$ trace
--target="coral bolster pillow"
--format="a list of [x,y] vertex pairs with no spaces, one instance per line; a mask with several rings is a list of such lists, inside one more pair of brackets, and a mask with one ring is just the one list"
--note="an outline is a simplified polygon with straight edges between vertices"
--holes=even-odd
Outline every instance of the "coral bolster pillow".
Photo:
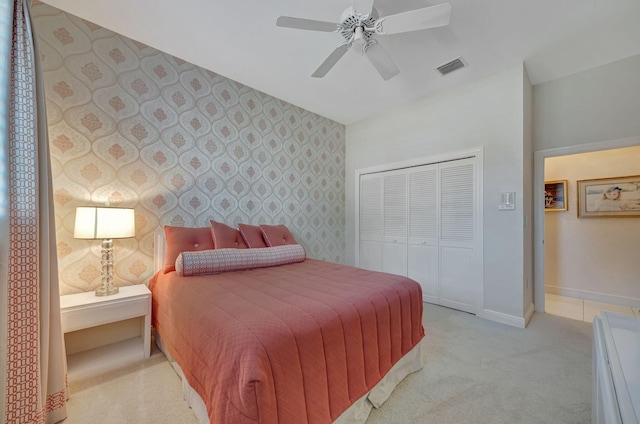
[[235,229],[217,221],[212,220],[210,221],[211,227],[211,234],[216,249],[231,248],[246,249],[247,246],[242,237],[239,230]]
[[262,230],[259,226],[253,225],[242,224],[238,224],[238,228],[241,234],[244,241],[249,248],[259,248],[268,247],[263,238]]
[[184,227],[164,226],[166,242],[166,250],[164,268],[164,274],[175,270],[175,262],[178,256],[181,252],[188,251],[209,250],[214,248],[211,232],[209,227],[194,228]]
[[301,245],[293,244],[273,247],[254,249],[238,249],[230,248],[200,251],[182,252],[178,257],[175,264],[176,272],[182,276],[191,276],[217,274],[225,272],[243,270],[281,265],[305,261],[306,255],[304,249]]
[[285,225],[279,224],[281,225],[260,225],[264,240],[268,246],[272,247],[293,244],[297,244],[296,240],[293,237],[288,229]]

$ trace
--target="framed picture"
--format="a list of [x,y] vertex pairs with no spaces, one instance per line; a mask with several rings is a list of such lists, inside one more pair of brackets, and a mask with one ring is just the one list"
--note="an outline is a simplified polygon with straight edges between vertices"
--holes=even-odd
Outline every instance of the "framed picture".
[[568,211],[568,203],[567,180],[559,180],[557,181],[553,181],[545,182],[545,211]]
[[578,197],[578,217],[640,217],[640,176],[628,176],[577,181]]

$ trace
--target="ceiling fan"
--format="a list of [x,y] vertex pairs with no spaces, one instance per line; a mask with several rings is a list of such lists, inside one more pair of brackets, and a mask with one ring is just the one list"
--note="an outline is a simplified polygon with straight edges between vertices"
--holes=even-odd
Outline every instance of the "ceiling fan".
[[276,25],[282,27],[325,32],[340,32],[346,41],[337,47],[313,73],[312,77],[323,78],[353,45],[362,51],[385,81],[390,79],[399,73],[399,69],[393,60],[375,38],[376,35],[383,35],[394,34],[444,26],[449,23],[451,8],[451,4],[447,3],[413,10],[397,14],[381,17],[373,5],[374,0],[352,0],[352,6],[344,10],[338,23],[284,16],[280,16],[277,20]]

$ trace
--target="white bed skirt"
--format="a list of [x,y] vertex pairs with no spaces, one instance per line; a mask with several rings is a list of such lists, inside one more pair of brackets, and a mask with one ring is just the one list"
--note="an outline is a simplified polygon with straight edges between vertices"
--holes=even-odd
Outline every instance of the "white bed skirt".
[[[361,424],[365,423],[373,407],[378,408],[386,401],[396,387],[407,375],[420,370],[423,366],[423,355],[422,350],[423,338],[415,347],[399,360],[374,388],[358,400],[334,421],[334,424]],[[187,381],[179,365],[170,355],[164,345],[160,336],[156,332],[155,339],[158,347],[166,356],[174,369],[181,379],[183,396],[195,414],[200,424],[221,424],[219,423],[210,423],[205,403]]]

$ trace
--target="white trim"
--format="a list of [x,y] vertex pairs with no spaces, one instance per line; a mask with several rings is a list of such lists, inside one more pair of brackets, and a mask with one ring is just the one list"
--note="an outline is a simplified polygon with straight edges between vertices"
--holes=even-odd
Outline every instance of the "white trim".
[[534,179],[533,183],[534,205],[534,294],[535,311],[544,312],[544,296],[545,292],[544,271],[544,200],[543,196],[544,188],[544,163],[546,158],[604,150],[636,146],[640,145],[640,137],[630,137],[613,140],[564,147],[544,150],[534,152]]
[[520,317],[502,313],[492,310],[484,309],[478,316],[492,321],[515,327],[520,328],[525,328],[530,318],[529,311],[531,309],[531,316],[533,313],[533,305],[531,305],[527,312],[528,317]]
[[481,311],[484,307],[484,240],[483,236],[484,232],[483,218],[484,202],[484,193],[483,176],[484,172],[483,155],[484,151],[482,146],[476,150],[475,159],[476,157],[476,189],[478,206],[476,220],[476,233],[478,240],[476,260],[480,277],[480,292],[478,295],[477,311]]
[[414,158],[404,161],[390,163],[364,168],[356,169],[355,173],[357,177],[362,174],[374,173],[406,168],[443,162],[468,158],[474,157],[482,154],[483,150],[482,146],[476,148],[446,153],[424,157]]
[[525,313],[524,319],[525,323],[525,327],[528,325],[535,311],[535,308],[533,302],[529,303],[529,304]]
[[483,162],[484,147],[480,146],[475,148],[451,152],[430,156],[410,159],[405,161],[391,163],[356,169],[354,173],[354,182],[355,188],[354,193],[355,225],[355,249],[354,262],[356,267],[360,265],[360,234],[359,236],[360,179],[361,175],[432,164],[470,158],[475,158],[475,172],[474,179],[476,183],[476,193],[477,211],[475,224],[476,240],[476,260],[480,276],[478,300],[475,310],[481,311],[484,304],[484,271],[483,250],[484,246],[483,239],[483,207],[484,203],[483,176],[484,171]]
[[635,308],[640,308],[640,298],[636,298],[632,297],[613,295],[585,290],[566,288],[553,285],[545,285],[545,293],[564,296],[591,301],[624,306]]
[[[166,242],[164,228],[159,226],[154,233],[154,274],[159,271],[164,270],[164,264],[166,252]],[[148,286],[148,279],[146,283]]]

